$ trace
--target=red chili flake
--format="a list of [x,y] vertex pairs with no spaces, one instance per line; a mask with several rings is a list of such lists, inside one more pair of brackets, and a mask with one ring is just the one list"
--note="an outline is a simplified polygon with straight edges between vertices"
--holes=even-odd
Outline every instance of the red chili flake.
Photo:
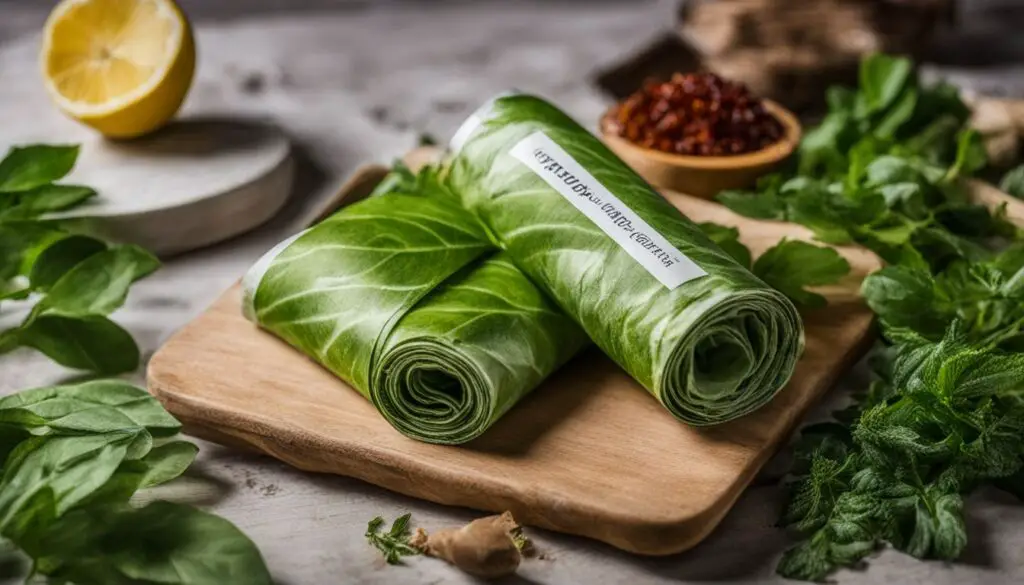
[[720,156],[735,155],[758,151],[782,139],[784,132],[782,124],[766,110],[762,101],[751,94],[745,85],[726,80],[712,73],[676,74],[668,82],[648,82],[644,87],[615,106],[603,122],[605,130],[644,147],[682,155]]

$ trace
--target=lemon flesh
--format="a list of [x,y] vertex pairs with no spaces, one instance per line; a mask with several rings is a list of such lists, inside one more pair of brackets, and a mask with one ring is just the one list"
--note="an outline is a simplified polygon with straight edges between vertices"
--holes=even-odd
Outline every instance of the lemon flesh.
[[179,109],[190,87],[195,65],[195,52],[191,29],[180,9],[170,0],[64,0],[52,11],[45,28],[41,62],[47,89],[59,108],[68,115],[110,137],[134,137],[153,131],[166,123]]

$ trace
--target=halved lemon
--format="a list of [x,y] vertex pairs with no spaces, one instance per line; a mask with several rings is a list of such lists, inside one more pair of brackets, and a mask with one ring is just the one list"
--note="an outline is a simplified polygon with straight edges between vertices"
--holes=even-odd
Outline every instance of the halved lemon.
[[135,137],[155,130],[172,118],[181,105],[191,84],[195,65],[195,51],[191,28],[179,7],[171,0],[63,0],[53,10],[45,25],[41,61],[46,88],[60,109],[68,115],[110,137]]

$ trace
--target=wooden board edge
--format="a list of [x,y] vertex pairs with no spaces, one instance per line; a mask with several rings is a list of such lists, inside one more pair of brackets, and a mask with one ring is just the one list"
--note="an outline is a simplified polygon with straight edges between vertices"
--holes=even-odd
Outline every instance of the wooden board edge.
[[[446,483],[443,469],[425,473],[418,482],[410,482],[398,463],[385,457],[367,458],[357,450],[341,448],[309,441],[316,431],[290,429],[274,421],[240,420],[229,410],[174,392],[174,380],[165,380],[158,366],[151,366],[148,373],[149,391],[197,436],[234,447],[241,447],[268,455],[306,472],[326,473],[355,478],[394,492],[439,504],[500,512],[508,509],[524,524],[595,539],[627,552],[647,556],[666,556],[680,553],[695,547],[717,527],[757,474],[790,438],[808,411],[870,347],[874,339],[872,320],[865,315],[859,323],[860,338],[849,349],[828,379],[822,381],[813,399],[807,400],[803,407],[789,412],[785,431],[721,493],[720,498],[698,513],[682,517],[673,517],[668,513],[660,522],[648,522],[580,507],[565,506],[560,516],[541,515],[529,506],[530,496],[507,489],[478,489],[479,497],[462,489],[456,492],[431,488]],[[313,465],[306,458],[312,450],[321,456]],[[160,364],[160,358],[155,355],[150,364]],[[593,522],[594,516],[602,516],[602,522]],[[294,456],[296,452],[305,453],[303,457]]]

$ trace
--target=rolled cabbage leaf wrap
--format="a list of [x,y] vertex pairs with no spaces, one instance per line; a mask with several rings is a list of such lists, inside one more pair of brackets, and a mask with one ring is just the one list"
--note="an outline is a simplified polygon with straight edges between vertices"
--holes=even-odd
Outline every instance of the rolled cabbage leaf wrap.
[[600,348],[646,388],[678,419],[694,425],[712,425],[742,416],[766,404],[789,380],[803,347],[803,326],[795,306],[781,293],[769,287],[726,254],[594,136],[553,105],[529,95],[507,95],[495,99],[471,117],[453,137],[446,178],[448,186],[483,224],[504,253],[560,306]]
[[388,193],[350,205],[309,230],[278,245],[253,266],[243,280],[245,316],[325,366],[369,399],[391,425],[408,437],[432,443],[460,444],[479,436],[521,398],[590,342],[580,328],[560,311],[503,253],[497,252],[475,218],[462,209],[455,197],[430,197],[419,194]]

